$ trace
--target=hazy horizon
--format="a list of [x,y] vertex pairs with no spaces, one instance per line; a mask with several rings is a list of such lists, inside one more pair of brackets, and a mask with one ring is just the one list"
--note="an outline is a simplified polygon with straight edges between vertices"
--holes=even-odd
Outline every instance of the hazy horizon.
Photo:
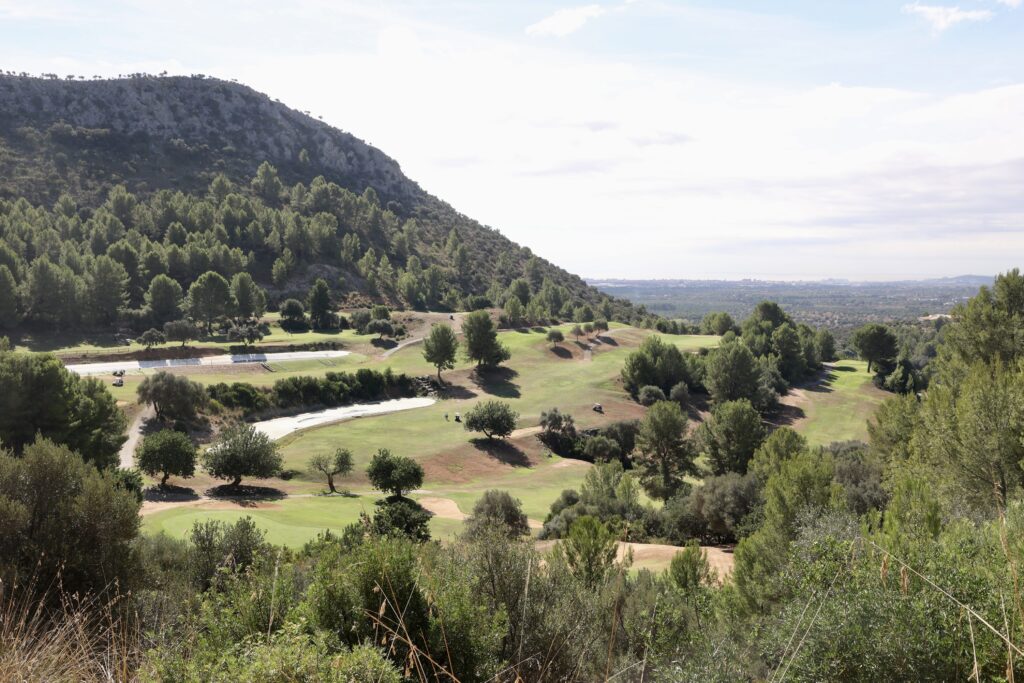
[[1024,112],[1023,0],[973,0],[962,6],[946,2],[784,3],[768,10],[753,2],[664,2],[659,0],[493,3],[325,2],[306,0],[284,6],[266,2],[144,4],[110,0],[82,5],[60,0],[0,0],[4,70],[110,76],[138,71],[206,74],[238,80],[378,146],[428,191],[570,271],[620,278],[896,280],[1006,271],[1024,251],[1024,134],[1019,123]]

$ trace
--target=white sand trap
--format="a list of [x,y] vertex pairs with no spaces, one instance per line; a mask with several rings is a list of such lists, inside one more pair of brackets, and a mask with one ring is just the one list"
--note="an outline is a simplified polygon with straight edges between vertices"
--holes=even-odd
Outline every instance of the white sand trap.
[[127,372],[144,370],[194,366],[201,367],[256,363],[337,358],[349,355],[350,351],[336,350],[324,350],[322,351],[305,351],[243,354],[227,354],[189,358],[153,360],[130,360],[96,363],[71,364],[66,366],[68,370],[80,375],[99,375],[110,374],[117,370],[123,370]]
[[368,404],[359,404],[334,408],[287,417],[277,418],[254,423],[255,428],[275,440],[297,431],[326,424],[344,421],[350,419],[383,414],[412,409],[426,407],[435,403],[435,399],[424,397],[416,397],[391,400]]

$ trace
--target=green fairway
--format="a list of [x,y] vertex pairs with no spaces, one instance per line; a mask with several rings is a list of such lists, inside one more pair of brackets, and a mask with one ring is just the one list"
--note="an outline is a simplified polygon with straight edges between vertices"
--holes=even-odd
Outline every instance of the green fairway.
[[259,527],[265,531],[269,542],[293,546],[299,546],[315,537],[320,531],[329,530],[339,532],[347,525],[357,521],[361,510],[372,514],[376,498],[371,496],[315,496],[291,498],[264,504],[260,507],[233,509],[211,509],[207,507],[182,507],[161,511],[144,517],[143,528],[148,533],[164,532],[173,537],[184,537],[196,522],[211,519],[221,520],[229,523],[246,516],[252,517]]
[[824,382],[819,385],[800,390],[806,396],[806,400],[795,402],[805,415],[794,424],[795,429],[804,435],[811,445],[824,445],[836,441],[867,440],[867,421],[877,406],[888,394],[872,385],[872,375],[867,372],[867,365],[865,361],[842,360],[827,369]]
[[[312,453],[332,450],[340,446],[350,448],[356,456],[356,470],[362,469],[377,448],[387,448],[398,454],[408,455],[422,461],[433,454],[465,445],[476,435],[466,432],[459,423],[444,420],[444,413],[464,412],[480,400],[498,398],[508,401],[520,414],[519,428],[536,425],[542,411],[555,407],[572,412],[582,427],[598,422],[601,417],[589,410],[596,401],[607,405],[625,398],[615,384],[621,365],[630,348],[614,347],[596,354],[588,361],[558,357],[544,340],[544,333],[511,331],[500,334],[501,340],[508,345],[512,353],[508,368],[492,375],[480,386],[470,383],[464,398],[442,401],[430,407],[363,420],[355,420],[300,432],[281,440],[286,466],[299,468]],[[368,362],[369,367],[390,366],[396,370],[423,361],[419,346],[409,346],[386,359]],[[434,479],[428,471],[427,487],[442,483]]]
[[720,336],[710,335],[659,335],[662,340],[675,346],[681,351],[686,352],[694,352],[702,348],[717,348],[721,340]]

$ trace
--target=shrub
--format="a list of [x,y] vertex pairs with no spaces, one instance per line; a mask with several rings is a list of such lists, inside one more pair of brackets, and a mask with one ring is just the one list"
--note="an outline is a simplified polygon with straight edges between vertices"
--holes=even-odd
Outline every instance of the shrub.
[[675,385],[672,388],[669,395],[670,400],[674,401],[684,408],[689,404],[689,388],[685,382],[680,382]]
[[507,491],[489,490],[475,503],[472,514],[466,519],[466,533],[470,536],[479,535],[486,528],[491,527],[496,528],[512,537],[527,536],[530,532],[527,516],[523,511],[520,501],[512,497]]
[[650,406],[660,401],[664,401],[666,398],[664,393],[660,387],[649,385],[641,388],[638,394],[638,401],[645,406]]
[[561,456],[569,456],[574,454],[578,437],[574,419],[569,413],[564,413],[553,407],[550,411],[542,411],[540,418],[540,424],[542,431],[538,436],[539,440],[553,452]]
[[248,515],[231,524],[218,520],[195,521],[189,535],[190,543],[187,554],[187,562],[190,579],[198,590],[206,590],[214,581],[220,569],[225,568],[231,571],[243,571],[254,563],[258,557],[266,553],[268,549],[264,533]]
[[622,454],[619,444],[614,440],[602,435],[598,435],[585,439],[583,447],[583,452],[587,459],[593,462],[604,462],[612,460],[619,460]]
[[66,447],[41,438],[27,447],[20,458],[0,450],[0,575],[10,576],[14,583],[31,583],[46,588],[59,585],[66,595],[99,593],[119,582],[122,590],[137,584],[139,569],[134,542],[138,534],[140,502],[132,492],[119,487],[110,475],[103,473]]

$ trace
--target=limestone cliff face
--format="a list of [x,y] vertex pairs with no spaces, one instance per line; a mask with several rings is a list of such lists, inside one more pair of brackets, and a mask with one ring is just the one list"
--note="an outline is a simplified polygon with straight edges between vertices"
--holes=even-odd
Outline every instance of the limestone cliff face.
[[[17,129],[27,126],[50,133],[52,137],[103,138],[100,147],[145,143],[176,158],[183,173],[189,173],[189,158],[204,162],[213,155],[230,168],[238,163],[251,176],[259,162],[266,160],[285,171],[307,165],[301,175],[308,178],[311,165],[315,171],[359,191],[371,185],[382,195],[402,200],[421,195],[419,187],[403,175],[397,162],[349,133],[342,132],[242,85],[210,78],[190,77],[143,77],[86,81],[0,76],[0,128],[13,138],[11,147],[18,148]],[[308,153],[308,162],[299,161],[303,149]]]

